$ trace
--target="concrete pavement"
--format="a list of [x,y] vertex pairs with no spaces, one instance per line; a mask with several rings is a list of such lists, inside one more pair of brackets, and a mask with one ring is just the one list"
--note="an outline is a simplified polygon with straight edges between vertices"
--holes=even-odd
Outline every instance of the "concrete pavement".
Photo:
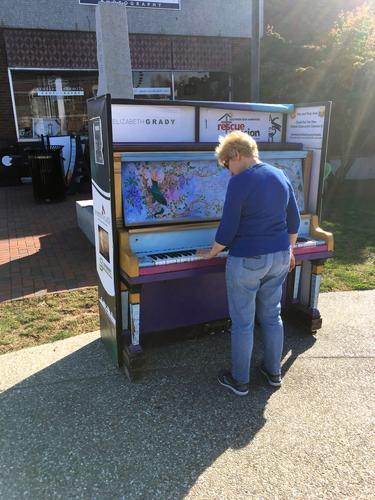
[[[152,349],[147,352],[147,368],[141,382],[132,384],[111,364],[96,332],[46,345],[0,356],[0,383],[2,392],[0,400],[0,498],[5,499],[180,499],[255,499],[375,498],[374,419],[375,291],[329,293],[320,295],[320,307],[324,323],[316,338],[303,335],[288,325],[283,366],[284,386],[276,392],[266,385],[254,370],[249,397],[238,398],[216,383],[216,372],[229,361],[229,336],[221,334]],[[254,365],[259,362],[260,347],[256,344]]]

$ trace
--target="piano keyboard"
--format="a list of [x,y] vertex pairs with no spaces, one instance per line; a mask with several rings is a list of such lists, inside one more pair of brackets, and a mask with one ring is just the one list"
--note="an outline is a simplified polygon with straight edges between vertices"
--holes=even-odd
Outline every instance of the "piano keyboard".
[[[157,266],[175,264],[185,263],[192,262],[200,260],[205,260],[200,256],[196,255],[197,250],[185,250],[181,251],[165,252],[162,253],[150,254],[146,256],[139,256],[139,267],[142,268],[152,266]],[[222,258],[227,257],[229,251],[223,251],[218,254],[216,258]]]
[[[149,253],[146,254],[142,253],[137,254],[139,267],[139,275],[147,275],[186,270],[201,267],[208,266],[223,265],[223,259],[228,256],[228,250],[221,251],[215,258],[207,259],[197,255],[197,249],[188,250],[178,250]],[[296,257],[309,253],[318,253],[324,251],[326,245],[325,241],[315,239],[308,234],[303,236],[298,236],[294,253]]]
[[317,246],[326,245],[326,242],[323,240],[317,240],[308,235],[308,237],[304,236],[299,236],[297,237],[297,241],[295,245],[295,248],[300,248],[313,247]]

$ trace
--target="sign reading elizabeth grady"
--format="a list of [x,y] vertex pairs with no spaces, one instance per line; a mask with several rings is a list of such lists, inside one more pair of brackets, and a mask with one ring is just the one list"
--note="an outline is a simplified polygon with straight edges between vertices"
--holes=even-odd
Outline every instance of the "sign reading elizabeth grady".
[[[127,7],[150,8],[156,8],[175,9],[180,10],[180,0],[152,1],[128,0],[111,0],[119,3],[124,3]],[[79,0],[79,4],[86,5],[94,5],[98,4],[100,0]]]
[[195,136],[195,111],[193,106],[172,106],[112,104],[112,121],[113,143],[136,142],[194,142]]

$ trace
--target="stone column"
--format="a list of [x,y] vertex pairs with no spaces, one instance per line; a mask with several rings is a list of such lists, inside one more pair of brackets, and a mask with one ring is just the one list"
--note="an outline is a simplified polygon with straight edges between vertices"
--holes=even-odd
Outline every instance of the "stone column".
[[124,98],[133,99],[132,69],[131,64],[126,6],[122,3],[100,1],[96,8],[96,23],[97,55],[99,72],[98,95],[111,94],[112,98]]

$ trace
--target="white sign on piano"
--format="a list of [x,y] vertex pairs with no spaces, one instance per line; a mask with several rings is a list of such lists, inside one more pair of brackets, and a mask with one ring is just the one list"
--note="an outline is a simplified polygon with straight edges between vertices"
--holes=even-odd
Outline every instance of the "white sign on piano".
[[199,140],[202,142],[217,142],[219,136],[224,136],[234,131],[241,131],[250,135],[255,141],[259,142],[280,143],[282,131],[282,113],[276,113],[240,110],[200,108],[200,136]]
[[290,142],[303,143],[304,148],[322,149],[324,133],[325,111],[325,106],[306,106],[304,107],[297,107],[294,112],[288,116],[287,129],[287,141]]
[[194,142],[195,138],[195,111],[193,106],[159,106],[116,104],[112,104],[112,121],[113,143],[127,143],[132,142],[136,143],[145,142],[153,143],[164,142]]

